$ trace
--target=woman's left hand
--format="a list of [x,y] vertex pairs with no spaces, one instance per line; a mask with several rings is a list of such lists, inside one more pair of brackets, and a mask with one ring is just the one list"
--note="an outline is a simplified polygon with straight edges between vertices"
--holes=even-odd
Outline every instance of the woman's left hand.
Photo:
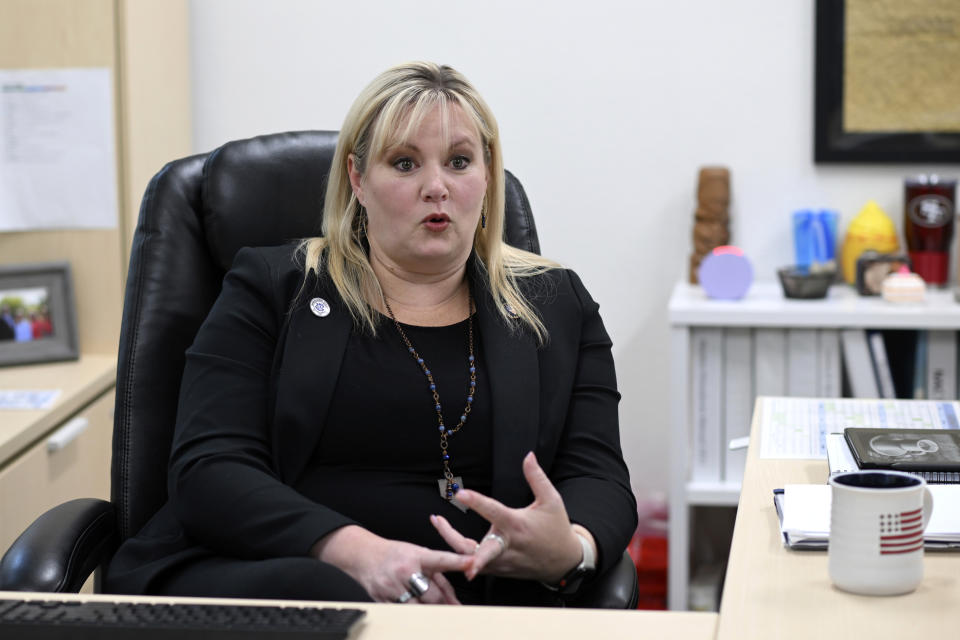
[[523,459],[523,473],[534,495],[534,501],[526,507],[519,509],[510,508],[495,500],[474,491],[463,489],[456,494],[458,501],[474,511],[491,523],[491,528],[481,542],[462,536],[443,516],[433,515],[429,520],[454,551],[472,556],[473,560],[465,572],[467,578],[471,580],[480,573],[539,580],[549,584],[558,582],[567,572],[578,564],[582,555],[582,548],[574,532],[574,526],[592,540],[592,536],[582,527],[571,525],[561,497],[531,452]]

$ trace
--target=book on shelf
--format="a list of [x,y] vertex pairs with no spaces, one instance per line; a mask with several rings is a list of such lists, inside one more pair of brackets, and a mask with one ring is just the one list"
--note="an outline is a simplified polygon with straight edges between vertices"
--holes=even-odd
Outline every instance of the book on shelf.
[[925,369],[923,381],[921,383],[920,395],[916,395],[916,373],[918,353],[918,342],[921,331],[902,329],[883,329],[882,335],[896,398],[907,399],[923,399],[922,387],[925,382]]
[[787,368],[786,331],[781,328],[757,328],[753,330],[754,338],[754,367],[755,391],[756,395],[781,397],[787,395]]
[[691,392],[692,456],[690,477],[692,481],[705,482],[719,482],[723,476],[724,448],[722,440],[723,408],[723,329],[713,327],[698,327],[691,330]]
[[[749,436],[753,406],[753,342],[750,328],[730,327],[723,329],[723,404],[724,404],[722,445],[727,445],[732,440]],[[725,459],[723,467],[723,480],[730,482],[738,482],[742,480],[746,457],[746,447],[732,449],[728,446],[722,446]]]
[[956,399],[957,372],[957,332],[953,330],[928,330],[926,339],[927,347],[926,354],[927,374],[926,395],[928,399],[937,400]]
[[857,398],[879,398],[879,390],[865,331],[861,329],[841,329],[841,340],[844,364],[852,394]]
[[816,397],[818,390],[817,333],[817,329],[791,328],[787,330],[787,395],[797,397]]
[[818,373],[816,381],[817,385],[816,396],[828,398],[842,397],[842,371],[840,349],[840,335],[838,329],[819,329],[817,333],[817,365]]
[[916,343],[914,357],[914,361],[912,394],[912,398],[917,399],[923,399],[927,398],[926,389],[927,365],[927,334],[926,330],[918,330],[916,333]]
[[[826,550],[829,538],[832,492],[829,484],[788,484],[782,489],[776,489],[773,496],[784,544],[791,549],[804,550]],[[925,548],[930,549],[960,549],[960,484],[929,485],[934,505],[929,522],[924,532]]]
[[896,392],[893,380],[893,376],[887,354],[883,333],[878,330],[867,330],[867,339],[874,372],[877,382],[879,397],[884,398],[896,398]]

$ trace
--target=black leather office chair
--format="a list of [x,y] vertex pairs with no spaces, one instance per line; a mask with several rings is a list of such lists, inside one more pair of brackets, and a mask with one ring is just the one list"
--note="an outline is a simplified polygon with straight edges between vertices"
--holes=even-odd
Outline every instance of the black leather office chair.
[[[133,244],[126,288],[119,351],[113,447],[111,502],[80,498],[47,511],[22,534],[0,561],[0,590],[77,591],[96,568],[108,562],[119,542],[135,534],[166,501],[166,474],[185,352],[220,291],[222,278],[240,247],[276,245],[320,233],[324,184],[336,143],[337,132],[308,131],[269,135],[227,143],[215,151],[170,162],[150,181],[143,199]],[[595,607],[635,607],[638,595],[635,568],[626,553],[621,562],[571,605]],[[537,233],[525,192],[516,177],[506,172],[506,240],[513,245],[539,254]]]

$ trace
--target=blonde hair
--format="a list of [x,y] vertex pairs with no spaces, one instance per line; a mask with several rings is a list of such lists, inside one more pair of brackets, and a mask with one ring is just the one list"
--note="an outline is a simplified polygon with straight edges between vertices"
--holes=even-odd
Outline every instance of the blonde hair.
[[518,279],[540,274],[559,265],[538,255],[509,246],[504,241],[504,171],[497,124],[492,112],[471,84],[451,67],[425,62],[413,62],[394,67],[381,74],[362,91],[349,110],[340,132],[327,183],[323,214],[322,236],[305,240],[300,245],[306,269],[305,278],[312,272],[322,274],[322,264],[357,323],[366,327],[375,335],[378,316],[371,303],[384,300],[382,290],[369,262],[361,228],[361,206],[352,190],[346,161],[352,153],[356,169],[363,175],[369,161],[377,159],[386,150],[403,142],[435,107],[441,108],[441,121],[446,123],[449,105],[457,105],[474,124],[480,136],[489,177],[484,202],[486,229],[478,226],[474,236],[473,249],[478,273],[489,289],[500,315],[512,327],[514,317],[533,332],[542,345],[547,338],[546,330],[537,314],[518,287]]

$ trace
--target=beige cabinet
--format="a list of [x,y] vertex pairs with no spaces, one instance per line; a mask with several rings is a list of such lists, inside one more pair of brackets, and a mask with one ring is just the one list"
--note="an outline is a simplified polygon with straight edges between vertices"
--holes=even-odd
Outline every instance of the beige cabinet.
[[0,554],[5,553],[9,546],[35,518],[56,505],[75,498],[90,497],[109,499],[113,417],[116,371],[115,356],[87,354],[76,361],[0,368],[0,390],[58,390],[58,395],[50,408],[38,409],[0,410]]
[[6,549],[34,519],[48,509],[73,498],[90,497],[109,499],[112,426],[114,391],[110,390],[47,433],[29,448],[0,467],[0,549]]

